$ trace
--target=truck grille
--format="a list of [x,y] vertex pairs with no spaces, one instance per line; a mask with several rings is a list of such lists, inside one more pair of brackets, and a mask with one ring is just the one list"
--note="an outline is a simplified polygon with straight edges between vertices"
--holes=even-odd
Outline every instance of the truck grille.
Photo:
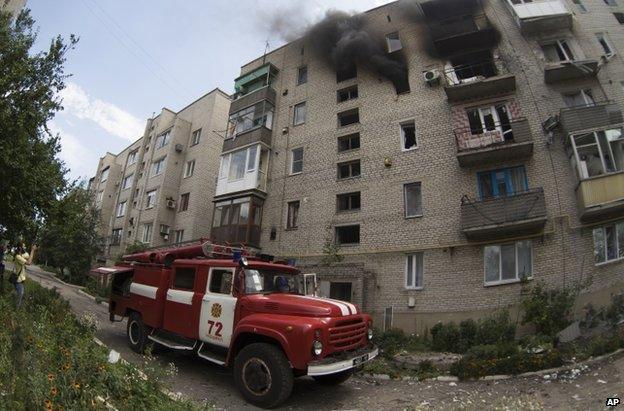
[[358,319],[335,323],[337,324],[329,329],[329,341],[335,350],[350,350],[359,346],[366,337],[366,331],[367,327],[362,318]]

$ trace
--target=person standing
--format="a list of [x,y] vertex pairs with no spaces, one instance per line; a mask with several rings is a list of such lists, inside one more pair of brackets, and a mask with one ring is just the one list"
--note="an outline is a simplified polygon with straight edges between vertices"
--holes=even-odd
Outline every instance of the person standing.
[[17,252],[15,256],[15,271],[17,278],[15,284],[15,288],[17,295],[17,301],[16,303],[17,307],[20,307],[23,299],[24,291],[24,283],[26,279],[26,265],[31,265],[34,252],[35,248],[34,244],[31,250],[31,254],[25,251],[23,242],[18,248]]

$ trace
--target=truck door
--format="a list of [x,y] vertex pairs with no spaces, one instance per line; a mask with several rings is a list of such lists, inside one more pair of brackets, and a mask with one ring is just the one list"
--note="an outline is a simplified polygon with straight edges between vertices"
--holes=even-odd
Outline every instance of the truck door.
[[196,293],[197,288],[196,283],[199,279],[197,273],[197,267],[193,266],[174,266],[172,276],[171,285],[166,294],[163,328],[189,338],[197,338],[197,328],[198,316],[201,304],[201,293]]
[[232,295],[233,280],[236,268],[232,267],[221,268],[217,267],[210,268],[208,281],[205,293],[202,300],[199,331],[199,339],[206,342],[220,346],[229,347],[233,329],[234,318],[237,298]]

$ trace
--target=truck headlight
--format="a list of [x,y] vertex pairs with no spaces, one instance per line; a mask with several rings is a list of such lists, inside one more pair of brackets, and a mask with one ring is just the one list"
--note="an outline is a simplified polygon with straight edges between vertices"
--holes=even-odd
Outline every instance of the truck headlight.
[[312,351],[315,356],[317,356],[321,355],[323,347],[323,346],[321,342],[317,340],[316,339],[313,343],[312,347]]
[[372,340],[373,336],[373,329],[371,328],[369,328],[367,332],[367,336],[369,341]]

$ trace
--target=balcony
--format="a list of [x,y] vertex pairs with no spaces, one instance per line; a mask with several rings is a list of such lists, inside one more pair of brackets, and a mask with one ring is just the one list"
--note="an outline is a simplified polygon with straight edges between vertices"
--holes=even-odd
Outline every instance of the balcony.
[[217,180],[217,184],[215,194],[216,197],[238,193],[255,191],[257,196],[267,192],[267,182],[268,162],[269,154],[267,149],[259,145],[253,145],[242,149],[228,153],[222,155],[221,168]]
[[258,248],[260,244],[261,228],[258,226],[236,225],[229,225],[231,226],[213,227],[211,233],[211,240],[218,244],[224,244],[228,243],[234,245],[244,245]]
[[263,200],[254,196],[249,196],[245,197],[238,197],[225,200],[219,200],[215,204],[211,234],[211,239],[217,243],[229,243],[235,245],[247,245],[255,247],[259,247],[261,234],[261,225],[263,206]]
[[470,167],[490,162],[529,158],[533,152],[533,140],[531,131],[528,122],[526,118],[514,119],[507,125],[495,125],[494,130],[489,131],[484,129],[482,133],[475,133],[469,128],[464,128],[455,130],[455,134],[457,146],[457,158],[461,167]]
[[538,234],[543,231],[547,220],[547,215],[543,189],[539,188],[509,196],[479,200],[471,200],[466,196],[462,197],[461,210],[461,231],[469,240],[478,241],[487,241],[520,236]]
[[582,79],[596,76],[598,71],[598,61],[594,59],[588,60],[574,60],[556,63],[547,63],[544,70],[544,76],[545,83],[550,84],[556,83],[568,80]]
[[266,86],[270,86],[274,82],[279,71],[272,63],[267,63],[237,78],[234,85],[235,93],[234,99],[236,100]]
[[605,128],[612,125],[618,125],[624,122],[622,112],[618,104],[610,102],[605,102],[588,105],[565,108],[561,109],[560,114],[560,123],[565,133],[570,133],[598,128]]
[[265,86],[261,88],[244,95],[243,95],[232,101],[229,112],[230,114],[235,113],[243,109],[251,106],[261,101],[266,100],[270,102],[274,105],[275,101],[276,93],[274,89],[270,86]]
[[241,133],[235,136],[224,139],[222,152],[227,152],[237,148],[249,145],[253,143],[263,143],[270,147],[272,140],[272,131],[264,126],[257,126]]
[[501,59],[493,59],[472,64],[468,64],[449,67],[444,70],[445,90],[447,97],[450,102],[455,102],[514,92],[516,89],[516,82],[515,75],[509,73],[504,63]]
[[548,31],[566,29],[572,28],[572,15],[567,9],[562,0],[555,0],[537,1],[526,3],[515,4],[511,1],[507,0],[514,16],[514,18],[519,27],[522,34],[529,35]]
[[467,14],[441,20],[433,20],[428,23],[429,31],[435,47],[440,55],[445,56],[464,53],[473,49],[483,49],[492,48],[496,43],[496,32],[484,14],[475,15]]
[[580,210],[580,218],[584,223],[588,223],[604,221],[624,216],[624,172],[617,172],[589,178],[581,181],[577,188],[577,197]]

